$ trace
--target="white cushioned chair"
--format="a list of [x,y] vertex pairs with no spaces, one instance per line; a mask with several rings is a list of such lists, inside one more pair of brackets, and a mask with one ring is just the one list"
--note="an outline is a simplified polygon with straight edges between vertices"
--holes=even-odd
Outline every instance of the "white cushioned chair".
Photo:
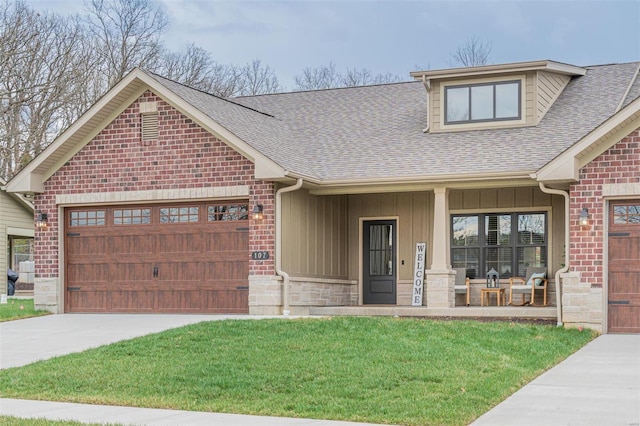
[[[509,283],[510,292],[509,295],[509,305],[513,305],[513,298],[514,292],[520,293],[522,296],[520,306],[527,304],[535,305],[535,291],[539,290],[543,292],[543,306],[547,306],[547,286],[548,280],[546,276],[547,267],[528,267],[524,278],[520,277],[514,277],[510,278]],[[525,301],[525,295],[527,294],[531,295],[529,301]]]
[[466,268],[453,268],[456,272],[455,283],[455,294],[466,294],[465,302],[466,300],[466,306],[470,306],[470,279],[466,275]]

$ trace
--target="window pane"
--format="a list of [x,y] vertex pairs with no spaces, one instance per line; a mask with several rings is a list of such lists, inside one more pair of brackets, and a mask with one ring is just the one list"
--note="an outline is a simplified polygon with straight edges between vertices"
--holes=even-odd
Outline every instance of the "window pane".
[[518,216],[518,244],[521,245],[525,244],[528,245],[538,245],[545,244],[546,240],[545,231],[545,214],[523,214]]
[[454,248],[452,251],[452,266],[455,268],[466,268],[466,276],[472,279],[482,276],[479,273],[480,267],[479,248]]
[[370,275],[393,275],[392,267],[393,239],[391,225],[371,225],[369,235],[369,251]]
[[511,244],[511,215],[485,215],[485,244],[490,246],[495,245],[507,245]]
[[469,87],[463,87],[461,88],[446,88],[446,97],[447,117],[446,121],[449,122],[464,121],[469,120]]
[[479,233],[478,222],[478,216],[460,216],[458,217],[453,217],[453,239],[452,246],[477,246]]
[[508,278],[512,276],[512,247],[489,247],[485,249],[485,279],[486,277],[486,273],[492,268],[498,272],[500,278]]
[[526,275],[526,271],[527,267],[542,267],[546,266],[546,247],[543,246],[539,247],[519,247],[517,250],[518,263],[517,267],[518,267],[517,275],[523,277]]
[[519,83],[510,83],[506,84],[499,84],[495,86],[496,94],[496,113],[495,118],[517,118],[520,116],[519,111]]
[[485,86],[477,86],[471,88],[471,119],[476,120],[493,119],[493,85],[487,85]]
[[160,223],[194,223],[199,221],[198,216],[198,207],[182,207],[178,208],[159,208],[160,219]]

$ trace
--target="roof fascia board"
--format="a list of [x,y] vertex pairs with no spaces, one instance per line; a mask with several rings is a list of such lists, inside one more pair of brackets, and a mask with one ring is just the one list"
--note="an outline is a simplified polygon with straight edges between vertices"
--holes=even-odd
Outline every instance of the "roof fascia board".
[[374,193],[403,192],[430,191],[437,187],[444,187],[452,189],[466,189],[514,187],[537,186],[537,182],[531,179],[529,175],[508,176],[502,177],[485,175],[481,178],[456,179],[455,177],[431,179],[426,178],[422,180],[413,178],[401,180],[395,179],[373,180],[366,182],[362,180],[348,181],[337,181],[309,182],[309,192],[315,195],[328,195]]
[[552,183],[564,181],[569,182],[578,180],[579,169],[583,167],[612,146],[632,131],[640,127],[640,98],[638,98],[589,133],[570,148],[548,163],[532,176],[539,181]]
[[494,65],[478,67],[458,68],[428,71],[411,72],[410,75],[418,80],[424,77],[431,80],[435,80],[448,78],[467,77],[481,75],[489,75],[514,72],[534,71],[545,70],[557,73],[571,75],[586,75],[586,69],[584,68],[552,61],[535,61],[528,62]]

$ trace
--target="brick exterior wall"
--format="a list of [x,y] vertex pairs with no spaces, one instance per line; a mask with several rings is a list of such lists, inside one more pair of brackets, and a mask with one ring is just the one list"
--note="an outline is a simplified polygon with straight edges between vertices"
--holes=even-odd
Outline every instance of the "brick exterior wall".
[[[592,287],[603,287],[604,233],[606,228],[602,189],[603,184],[623,184],[640,182],[640,128],[630,134],[580,170],[578,183],[571,185],[570,192],[570,239],[571,243],[570,258],[571,270],[580,272],[583,280],[590,282]],[[592,227],[588,230],[582,230],[577,222],[582,208],[588,208]]]
[[[582,324],[602,331],[603,311],[603,291],[605,264],[605,233],[607,225],[605,221],[606,197],[613,194],[603,193],[603,187],[623,188],[640,184],[640,129],[636,129],[580,170],[578,183],[572,184],[570,188],[570,272],[563,280],[563,314],[565,323]],[[588,208],[591,225],[590,230],[581,230],[578,220],[582,208]],[[636,198],[640,195],[633,191],[616,191],[619,197]]]
[[[50,178],[45,183],[45,192],[35,197],[36,209],[48,213],[48,227],[44,230],[35,230],[36,276],[40,278],[58,277],[58,211],[55,197],[60,194],[74,194],[155,190],[175,190],[206,187],[224,187],[242,185],[249,187],[249,209],[256,204],[264,205],[264,219],[259,222],[250,219],[249,250],[267,250],[271,254],[268,260],[250,261],[250,275],[274,275],[274,207],[275,191],[274,184],[254,180],[254,164],[232,149],[151,92],[146,92],[83,148]],[[141,142],[141,117],[138,102],[158,102],[158,140]]]

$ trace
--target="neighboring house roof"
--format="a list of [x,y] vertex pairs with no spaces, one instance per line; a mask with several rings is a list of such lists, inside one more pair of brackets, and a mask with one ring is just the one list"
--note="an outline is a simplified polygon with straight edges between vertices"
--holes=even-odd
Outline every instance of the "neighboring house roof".
[[14,193],[6,192],[6,185],[7,182],[2,178],[0,178],[0,190],[7,193],[7,195],[19,205],[26,210],[32,213],[34,212],[34,207],[33,203],[29,200],[25,198],[22,194]]
[[[574,76],[537,126],[426,134],[428,97],[422,82],[417,81],[401,83],[223,99],[185,86],[162,77],[137,69],[127,76],[9,183],[9,190],[24,192],[42,190],[41,184],[125,108],[147,89],[152,91],[256,163],[256,174],[258,178],[278,179],[286,176],[303,177],[315,185],[353,185],[390,182],[434,183],[486,179],[530,179],[545,168],[557,170],[548,164],[570,164],[569,159],[579,154],[570,150],[594,135],[599,126],[608,121],[613,126],[621,127],[612,117],[625,113],[637,127],[634,113],[640,110],[640,85],[637,72],[640,62],[586,67],[585,76]],[[557,181],[572,177],[553,178]]]

